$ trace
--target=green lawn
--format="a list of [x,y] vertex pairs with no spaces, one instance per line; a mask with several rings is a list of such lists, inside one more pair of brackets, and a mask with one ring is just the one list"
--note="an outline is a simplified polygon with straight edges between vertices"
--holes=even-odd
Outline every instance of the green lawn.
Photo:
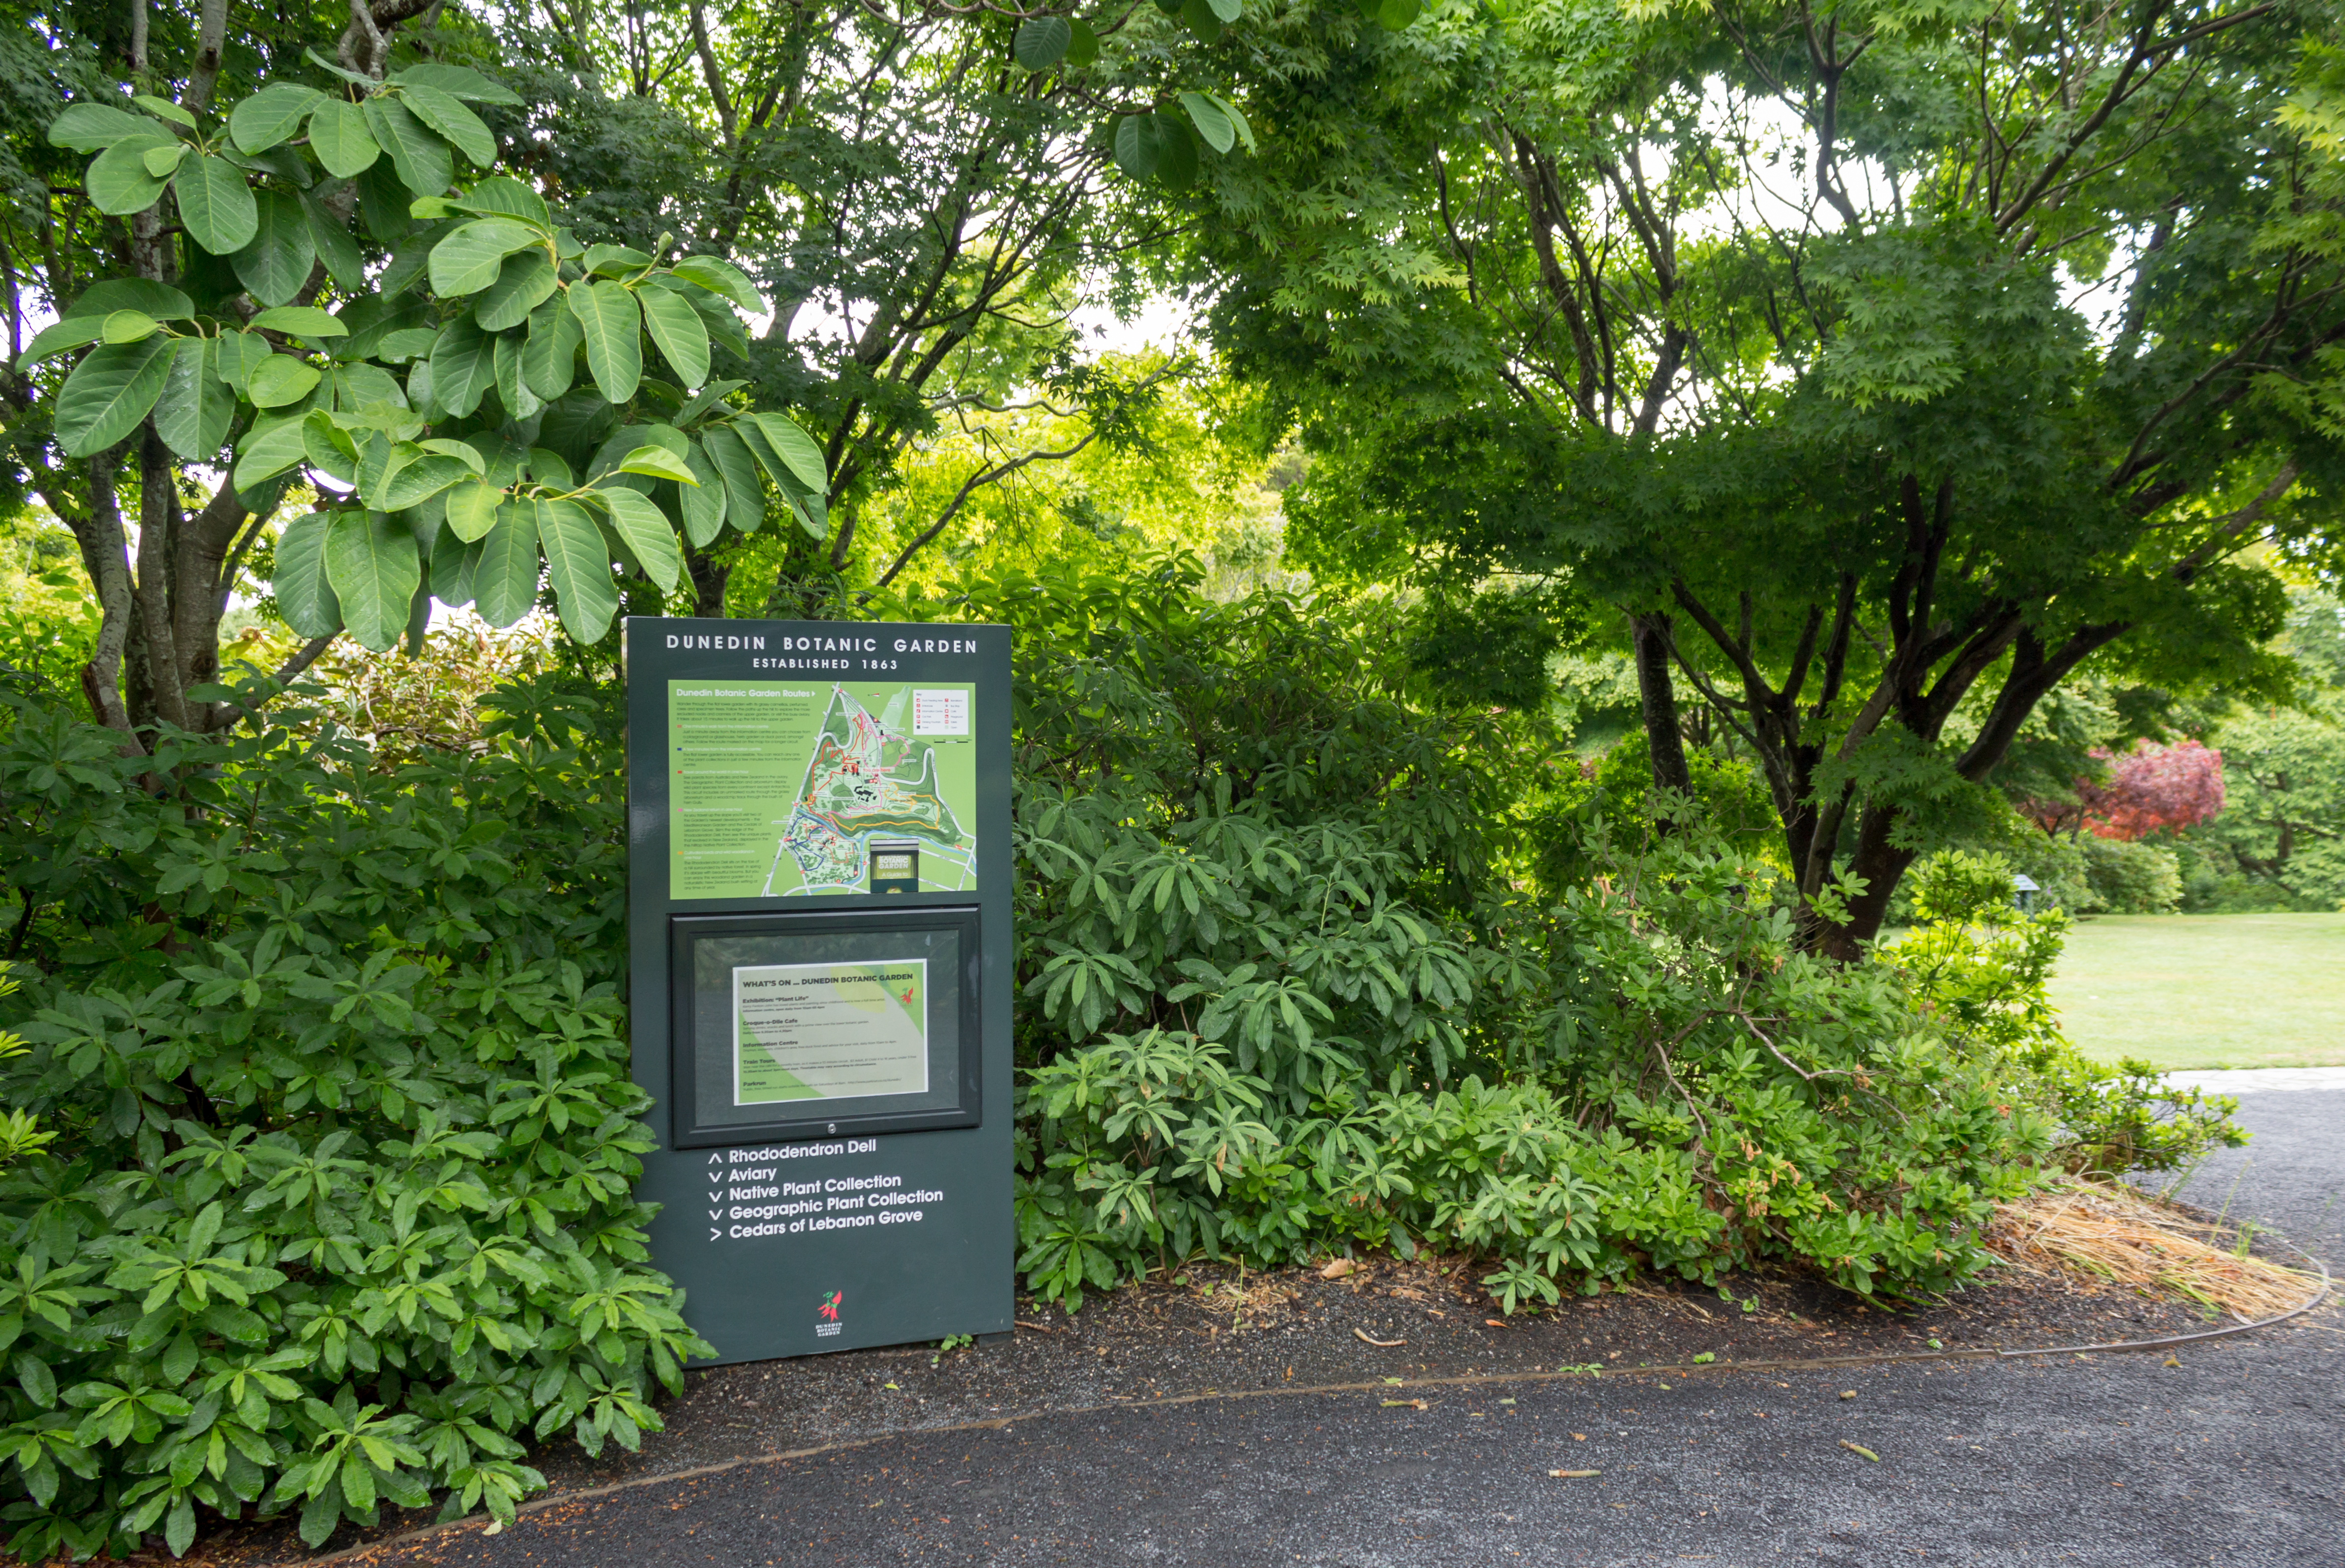
[[2068,1037],[2085,1052],[2098,1058],[2141,1057],[2167,1069],[2345,1065],[2345,915],[2272,914],[2261,915],[2105,916],[2081,920],[2074,929],[2050,988]]

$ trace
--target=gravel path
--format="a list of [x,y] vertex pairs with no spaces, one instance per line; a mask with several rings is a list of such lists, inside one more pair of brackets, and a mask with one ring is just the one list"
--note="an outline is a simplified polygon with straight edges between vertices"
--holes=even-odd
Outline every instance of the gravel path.
[[[2345,1331],[2334,1305],[2285,1328],[2163,1354],[1694,1376],[1622,1372],[1594,1381],[1508,1381],[1207,1400],[1003,1421],[991,1428],[881,1436],[812,1457],[742,1462],[713,1473],[561,1500],[494,1536],[471,1529],[369,1552],[370,1564],[579,1564],[1155,1563],[1381,1565],[1719,1562],[2334,1564],[2345,1560]],[[2345,1091],[2303,1090],[2243,1096],[2241,1115],[2258,1140],[2204,1167],[2180,1190],[2191,1202],[2272,1221],[2318,1252],[2340,1256]]]

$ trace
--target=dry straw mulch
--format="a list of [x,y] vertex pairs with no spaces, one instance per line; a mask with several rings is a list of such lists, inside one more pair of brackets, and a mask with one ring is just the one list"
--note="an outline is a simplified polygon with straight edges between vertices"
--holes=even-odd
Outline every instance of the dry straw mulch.
[[2038,1275],[2079,1270],[2118,1284],[2184,1298],[2242,1321],[2253,1321],[2300,1308],[2322,1286],[2319,1274],[2283,1267],[2247,1253],[2242,1234],[2156,1202],[2124,1185],[2064,1180],[2020,1202],[2001,1205],[1986,1237],[1987,1246],[2012,1266]]

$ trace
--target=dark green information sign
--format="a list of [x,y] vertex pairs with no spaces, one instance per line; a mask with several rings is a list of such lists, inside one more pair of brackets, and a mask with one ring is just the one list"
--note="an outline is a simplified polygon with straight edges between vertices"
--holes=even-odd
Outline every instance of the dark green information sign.
[[1013,1311],[1010,1090],[1010,644],[1002,626],[634,619],[626,622],[633,1074],[654,1097],[662,1148],[647,1158],[639,1196],[661,1208],[651,1226],[655,1263],[686,1289],[686,1317],[726,1362],[1009,1330]]

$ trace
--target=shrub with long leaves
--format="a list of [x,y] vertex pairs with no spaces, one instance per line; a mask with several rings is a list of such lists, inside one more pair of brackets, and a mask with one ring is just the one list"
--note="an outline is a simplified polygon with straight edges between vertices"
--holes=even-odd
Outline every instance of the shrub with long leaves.
[[1018,838],[1021,946],[1020,1263],[1034,1289],[1066,1300],[1198,1252],[1281,1265],[1341,1246],[1436,1247],[1485,1259],[1489,1286],[1509,1309],[1650,1267],[1704,1280],[1762,1259],[1795,1259],[1867,1296],[1941,1291],[1984,1265],[1976,1232],[1995,1199],[2022,1189],[2052,1136],[2035,1098],[1996,1082],[2009,1057],[1958,1050],[1890,965],[1840,965],[1801,950],[1793,913],[1761,858],[1735,850],[1691,807],[1668,834],[1615,835],[1600,799],[1556,812],[1538,783],[1556,740],[1538,718],[1448,706],[1405,667],[1387,604],[1271,592],[1222,604],[1197,596],[1193,568],[1174,559],[1141,576],[1003,573],[888,612],[1008,621],[1019,632]]
[[543,1478],[523,1462],[532,1442],[567,1433],[592,1452],[659,1427],[649,1397],[703,1347],[683,1322],[670,1281],[650,1270],[633,1184],[651,1139],[628,1069],[619,982],[624,889],[615,716],[604,695],[550,677],[492,699],[486,754],[424,759],[387,776],[349,735],[295,709],[208,738],[161,733],[152,757],[124,757],[115,734],[18,694],[0,709],[0,840],[16,887],[14,1026],[28,1052],[5,1066],[8,1098],[55,1137],[0,1175],[0,1348],[15,1375],[0,1391],[0,1488],[19,1554],[127,1553],[151,1532],[182,1553],[204,1514],[293,1513],[311,1543],[391,1502],[511,1514]]

